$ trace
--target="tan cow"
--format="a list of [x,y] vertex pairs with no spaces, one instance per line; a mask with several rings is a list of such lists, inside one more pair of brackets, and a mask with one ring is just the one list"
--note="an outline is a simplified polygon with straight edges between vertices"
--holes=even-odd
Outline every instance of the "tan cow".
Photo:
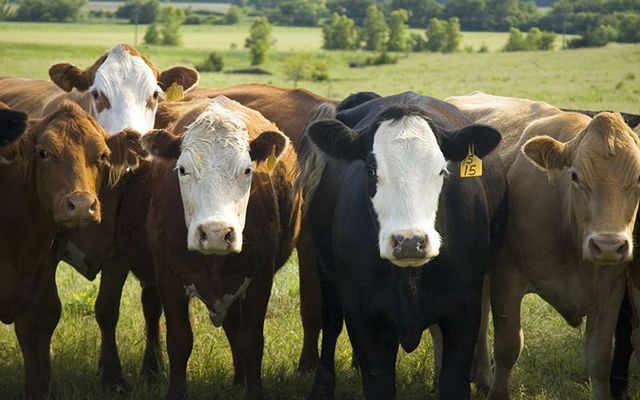
[[549,303],[573,326],[578,326],[586,315],[586,358],[594,399],[608,399],[612,339],[626,278],[626,265],[633,257],[632,233],[640,196],[640,157],[638,137],[625,123],[619,114],[601,113],[592,119],[581,114],[562,111],[545,103],[476,93],[447,99],[475,120],[492,125],[503,132],[505,146],[499,150],[508,169],[509,215],[505,244],[491,270],[491,300],[495,331],[495,375],[488,399],[509,399],[508,382],[511,370],[522,348],[523,338],[520,323],[520,301],[526,293],[536,293]]
[[16,141],[0,150],[0,218],[0,322],[14,324],[24,359],[26,397],[32,399],[48,398],[50,371],[49,351],[51,336],[60,317],[60,304],[55,284],[55,268],[49,268],[52,241],[59,230],[101,222],[101,208],[97,195],[103,171],[112,170],[114,181],[127,169],[137,167],[140,158],[146,156],[138,142],[138,134],[128,131],[109,137],[92,117],[74,103],[64,102],[52,113],[38,120],[31,120],[27,128],[23,115],[0,112],[0,126],[6,126],[6,117],[11,118],[10,126],[21,126],[27,129]]

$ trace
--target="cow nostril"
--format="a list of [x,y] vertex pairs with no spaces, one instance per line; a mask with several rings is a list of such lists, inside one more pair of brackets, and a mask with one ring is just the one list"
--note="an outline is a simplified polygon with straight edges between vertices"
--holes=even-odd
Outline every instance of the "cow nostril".
[[98,202],[95,198],[89,209],[91,212],[95,212],[97,209]]
[[207,233],[203,230],[202,226],[198,226],[199,238],[200,241],[203,242],[207,241],[208,237]]
[[397,247],[401,246],[404,241],[405,241],[405,237],[403,235],[395,234],[393,236],[392,234],[393,247]]
[[629,247],[629,243],[628,240],[625,240],[622,245],[620,245],[617,249],[617,253],[623,255],[626,253]]
[[68,211],[71,212],[75,211],[76,207],[75,203],[72,200],[68,199],[66,205]]
[[224,237],[225,242],[229,244],[233,241],[234,237],[234,229],[232,228],[228,228],[227,231],[226,235]]
[[589,240],[589,247],[594,254],[598,254],[601,253],[601,249],[600,248],[597,244],[595,240],[592,238],[590,239]]

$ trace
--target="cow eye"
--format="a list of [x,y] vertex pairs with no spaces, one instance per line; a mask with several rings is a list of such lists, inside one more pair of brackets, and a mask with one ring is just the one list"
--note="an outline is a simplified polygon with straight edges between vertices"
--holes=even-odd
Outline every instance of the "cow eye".
[[571,171],[571,178],[572,182],[577,183],[575,184],[579,183],[579,179],[577,173],[575,171]]
[[180,176],[185,176],[189,174],[185,171],[187,170],[182,166],[179,166],[178,169],[178,171]]
[[249,176],[251,174],[252,170],[251,168],[246,168],[244,171],[244,175]]
[[94,100],[98,100],[100,94],[99,93],[97,90],[92,90],[94,91],[91,91],[92,96]]
[[153,99],[156,100],[158,99],[159,95],[159,91],[155,91],[153,94]]
[[97,162],[98,164],[102,164],[106,163],[108,159],[108,155],[105,153],[104,153],[100,155]]
[[367,170],[367,175],[372,178],[377,176],[377,173],[375,169],[371,167],[368,167]]
[[442,169],[439,173],[440,176],[447,177],[449,176],[449,172],[447,168],[446,167]]
[[40,158],[44,160],[46,160],[50,157],[48,152],[44,150],[41,150],[39,153]]

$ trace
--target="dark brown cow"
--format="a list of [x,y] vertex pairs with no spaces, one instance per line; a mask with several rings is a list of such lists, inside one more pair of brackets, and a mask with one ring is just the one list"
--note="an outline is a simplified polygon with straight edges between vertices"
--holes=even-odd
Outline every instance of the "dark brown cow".
[[182,399],[186,394],[186,368],[193,340],[189,318],[188,302],[191,297],[198,297],[207,305],[212,323],[216,326],[222,325],[231,345],[235,371],[235,382],[246,384],[245,398],[262,399],[261,366],[263,347],[263,325],[274,273],[285,263],[293,250],[300,212],[300,199],[292,184],[296,158],[288,139],[260,114],[224,97],[220,96],[203,104],[194,101],[194,110],[186,112],[174,127],[175,136],[163,130],[145,135],[145,147],[155,156],[165,160],[154,162],[153,185],[147,223],[147,230],[156,270],[156,278],[167,322],[167,344],[170,362],[169,399]]
[[[7,146],[16,140],[26,130],[27,124],[27,115],[21,111],[12,110],[4,103],[0,102],[0,148]],[[2,162],[3,153],[0,149],[0,162]],[[6,149],[5,152],[10,152],[10,149]]]
[[[15,329],[24,358],[25,368],[25,391],[28,398],[40,399],[48,396],[50,372],[49,346],[52,334],[60,317],[60,304],[55,283],[55,268],[49,268],[51,243],[59,230],[100,222],[101,216],[100,204],[96,194],[100,184],[103,170],[111,169],[113,182],[128,168],[135,168],[138,164],[138,158],[145,155],[137,141],[138,135],[129,131],[108,137],[103,129],[85,112],[73,103],[65,102],[53,113],[39,120],[30,121],[27,131],[16,141],[3,149],[0,170],[0,183],[3,194],[0,198],[0,277],[0,322],[15,323]],[[7,113],[0,114],[0,126],[5,125]],[[19,123],[25,126],[24,115]],[[16,114],[10,116],[16,123]]]

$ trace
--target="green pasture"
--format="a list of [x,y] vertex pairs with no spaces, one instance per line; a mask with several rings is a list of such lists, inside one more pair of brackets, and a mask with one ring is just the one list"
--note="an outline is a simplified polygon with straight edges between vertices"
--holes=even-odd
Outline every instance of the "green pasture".
[[[339,98],[360,90],[372,90],[386,95],[411,89],[441,98],[481,90],[498,94],[542,99],[563,107],[616,110],[640,113],[640,46],[611,44],[601,49],[543,52],[503,53],[496,51],[506,42],[506,35],[497,33],[464,33],[463,42],[478,48],[483,41],[491,48],[491,53],[460,53],[447,55],[427,53],[402,55],[396,65],[351,70],[346,63],[372,55],[365,52],[322,52],[320,29],[276,27],[274,31],[275,46],[263,68],[273,73],[267,76],[214,73],[203,74],[200,84],[207,87],[225,86],[249,82],[265,82],[286,86],[294,85],[284,77],[282,63],[297,51],[326,58],[331,80],[323,82],[298,82],[300,86],[329,97]],[[590,389],[584,361],[584,327],[570,328],[551,307],[536,297],[527,296],[523,308],[525,347],[513,375],[511,390],[514,399],[576,399],[590,399]],[[52,342],[53,375],[52,382],[55,399],[66,400],[123,398],[101,391],[96,373],[100,334],[92,312],[99,283],[87,281],[66,265],[60,264],[57,281],[63,305],[63,315]],[[66,60],[86,67],[116,42],[133,42],[133,27],[126,25],[85,25],[0,23],[0,76],[46,78],[49,64]],[[263,373],[266,393],[270,399],[303,399],[310,388],[313,376],[296,374],[295,368],[302,342],[296,260],[294,256],[276,276],[266,322]],[[232,386],[233,371],[230,352],[223,331],[210,325],[203,306],[195,303],[197,324],[193,351],[188,370],[191,399],[241,399],[243,390]],[[247,68],[249,57],[242,47],[248,26],[198,26],[184,27],[184,47],[139,46],[160,67],[198,63],[211,51],[219,51],[225,58],[225,69]],[[133,277],[125,287],[118,329],[118,339],[124,371],[133,387],[132,393],[124,398],[151,400],[161,398],[166,388],[166,381],[147,387],[138,374],[144,345],[144,323],[139,301],[140,287]],[[433,360],[430,337],[426,332],[420,347],[411,354],[399,353],[397,385],[399,399],[432,399]],[[22,381],[22,359],[12,326],[0,325],[0,399],[21,399]],[[351,351],[344,334],[337,350],[338,399],[362,399],[358,373],[350,367]],[[632,366],[633,398],[640,398],[640,384],[637,365]]]

